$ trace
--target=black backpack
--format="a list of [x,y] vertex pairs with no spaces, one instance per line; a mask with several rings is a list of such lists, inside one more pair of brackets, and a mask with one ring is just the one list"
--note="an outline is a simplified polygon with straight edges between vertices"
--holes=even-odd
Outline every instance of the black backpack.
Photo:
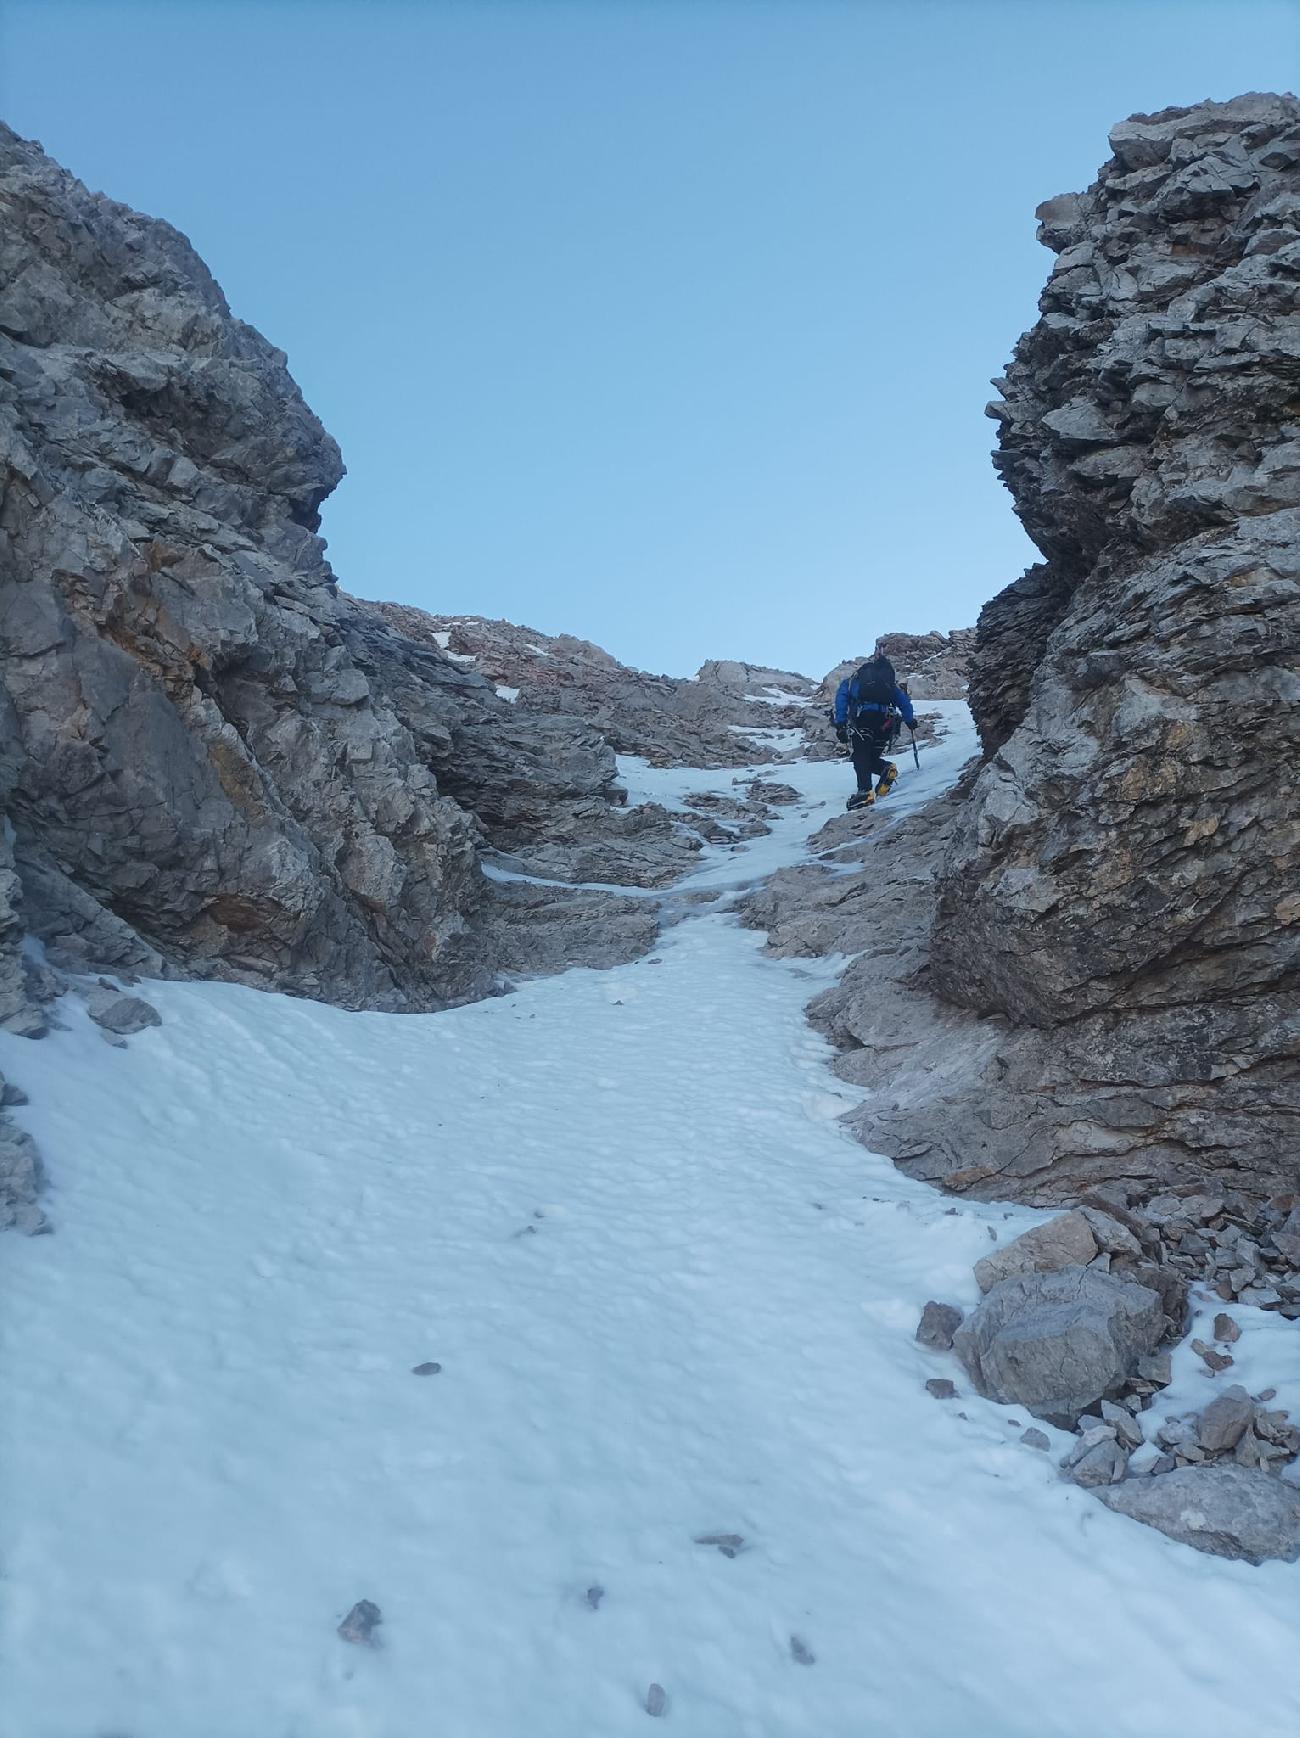
[[849,715],[853,717],[864,708],[870,711],[887,711],[893,706],[896,681],[895,669],[887,658],[879,656],[862,664],[851,680],[848,693]]

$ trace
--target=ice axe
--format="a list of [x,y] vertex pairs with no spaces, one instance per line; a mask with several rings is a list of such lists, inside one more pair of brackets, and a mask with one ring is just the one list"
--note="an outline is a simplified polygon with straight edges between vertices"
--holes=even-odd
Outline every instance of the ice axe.
[[911,744],[913,751],[915,765],[919,770],[919,754],[916,741],[914,726],[909,726],[909,730],[911,735]]

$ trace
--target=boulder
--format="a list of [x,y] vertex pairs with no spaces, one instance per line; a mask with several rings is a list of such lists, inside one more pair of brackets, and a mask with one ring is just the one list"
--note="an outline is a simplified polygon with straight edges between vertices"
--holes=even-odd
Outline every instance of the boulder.
[[981,1291],[986,1293],[1001,1281],[1024,1273],[1053,1271],[1072,1266],[1085,1266],[1098,1255],[1099,1246],[1091,1225],[1082,1210],[1074,1210],[1026,1231],[1004,1247],[977,1262],[974,1272]]
[[1097,1491],[1105,1505],[1202,1551],[1255,1564],[1274,1558],[1290,1562],[1300,1556],[1300,1491],[1280,1479],[1263,1472],[1224,1465],[1179,1468]]
[[1149,1289],[1091,1269],[1075,1266],[1053,1272],[1026,1274],[997,1283],[956,1332],[953,1345],[978,1392],[991,1399],[1023,1405],[1037,1416],[1070,1428],[1083,1410],[1119,1390],[1135,1369],[1138,1359],[1154,1350],[1167,1326],[1159,1297]]
[[1236,1383],[1222,1392],[1200,1413],[1196,1423],[1197,1445],[1207,1454],[1222,1454],[1232,1449],[1253,1424],[1255,1412],[1254,1403],[1244,1387]]

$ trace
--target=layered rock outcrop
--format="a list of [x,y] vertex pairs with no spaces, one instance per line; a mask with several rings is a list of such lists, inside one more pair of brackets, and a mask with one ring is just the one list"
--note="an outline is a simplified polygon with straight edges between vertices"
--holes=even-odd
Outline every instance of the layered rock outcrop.
[[337,448],[302,401],[281,353],[231,315],[219,287],[179,233],[89,192],[38,149],[0,130],[0,565],[3,672],[15,768],[6,799],[30,928],[68,960],[195,971],[381,1006],[420,1005],[473,990],[484,975],[465,942],[476,877],[473,820],[441,794],[410,733],[353,659],[318,528],[317,509],[343,472]]
[[[646,911],[600,895],[538,895],[484,879],[479,849],[549,847],[562,877],[580,879],[563,846],[603,840],[602,880],[644,884],[672,878],[700,843],[664,812],[627,814],[610,743],[572,710],[521,717],[481,674],[339,592],[318,533],[318,508],[343,473],[338,449],[303,402],[280,352],[231,314],[219,286],[180,234],[84,188],[33,145],[0,127],[0,796],[7,820],[0,865],[0,1021],[39,1032],[44,968],[24,932],[62,969],[214,976],[365,1007],[427,1008],[490,990],[500,972],[527,964],[594,963],[645,946]],[[559,910],[575,913],[567,962],[552,957]]]
[[[1036,1130],[1016,1154],[1006,1138],[988,1156],[1028,1185],[1065,1167],[1156,1181],[1244,1176],[1258,1189],[1294,1187],[1300,1171],[1300,428],[1300,102],[1254,96],[1129,120],[1112,133],[1114,155],[1091,190],[1040,207],[1041,238],[1059,254],[1037,325],[1020,343],[1001,389],[998,467],[1047,563],[992,606],[977,643],[973,705],[990,747],[1014,723],[976,782],[959,824],[940,890],[929,966],[933,984],[950,1001],[1052,1036],[1009,1045],[1001,1062]],[[1017,693],[1016,662],[1037,654],[1019,720],[981,704],[989,689]],[[1037,625],[1009,640],[1006,623],[1017,610]]]
[[866,950],[812,1014],[844,1047],[840,1071],[878,1089],[856,1119],[862,1138],[916,1174],[983,1195],[1063,1202],[1102,1182],[1133,1199],[1210,1180],[1258,1199],[1300,1184],[1300,102],[1291,97],[1253,96],[1136,118],[1114,129],[1112,157],[1091,189],[1041,207],[1042,239],[1060,254],[1035,325],[1000,383],[998,466],[1044,559],[981,614],[968,692],[987,758],[962,791],[914,823],[917,877],[906,912],[887,912],[871,875],[789,881],[754,908],[784,949],[832,949],[850,935]]

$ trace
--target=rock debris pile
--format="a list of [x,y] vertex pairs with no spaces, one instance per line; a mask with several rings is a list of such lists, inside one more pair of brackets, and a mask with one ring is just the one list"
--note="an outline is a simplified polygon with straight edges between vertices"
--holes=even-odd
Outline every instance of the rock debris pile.
[[[926,1304],[916,1331],[917,1343],[933,1352],[954,1352],[977,1393],[1022,1408],[1075,1437],[1060,1460],[1061,1477],[1094,1492],[1109,1506],[1200,1549],[1253,1562],[1300,1556],[1300,1488],[1279,1476],[1300,1456],[1300,1428],[1284,1409],[1271,1406],[1273,1389],[1252,1395],[1238,1382],[1221,1389],[1205,1406],[1177,1412],[1155,1405],[1174,1377],[1170,1346],[1186,1332],[1185,1257],[1169,1256],[1165,1239],[1171,1223],[1188,1223],[1201,1204],[1191,1200],[1181,1220],[1170,1220],[1162,1203],[1156,1219],[1084,1206],[1033,1228],[975,1265],[982,1300],[969,1315],[936,1300]],[[1214,1339],[1224,1346],[1235,1345],[1243,1332],[1236,1318],[1220,1312],[1213,1324]],[[1194,1340],[1210,1378],[1233,1364],[1232,1356]],[[1051,1449],[1045,1433],[1031,1429],[1021,1438],[1030,1448]],[[951,1379],[928,1378],[925,1387],[953,1392]],[[1219,1202],[1220,1232],[1230,1225]]]

